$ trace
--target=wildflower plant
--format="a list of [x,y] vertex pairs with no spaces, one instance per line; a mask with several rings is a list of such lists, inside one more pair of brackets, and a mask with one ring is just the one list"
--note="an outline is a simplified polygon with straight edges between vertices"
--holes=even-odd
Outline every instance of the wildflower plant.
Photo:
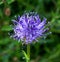
[[47,18],[43,18],[42,22],[38,14],[34,12],[28,12],[30,13],[25,13],[21,16],[18,16],[16,20],[12,20],[14,24],[14,25],[13,29],[14,33],[12,36],[13,38],[19,41],[20,41],[20,39],[23,44],[27,44],[27,54],[25,54],[24,50],[23,52],[26,58],[27,55],[28,59],[26,59],[26,62],[30,62],[30,43],[37,42],[37,39],[45,36],[46,34],[47,31],[48,33],[49,28],[45,27],[47,26],[46,19]]

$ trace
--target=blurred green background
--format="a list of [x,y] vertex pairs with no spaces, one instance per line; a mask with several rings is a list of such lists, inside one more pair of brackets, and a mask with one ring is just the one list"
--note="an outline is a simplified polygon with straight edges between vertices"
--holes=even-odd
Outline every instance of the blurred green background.
[[8,34],[12,29],[10,25],[11,25],[11,20],[14,19],[14,16],[21,15],[26,11],[26,12],[33,11],[38,12],[38,13],[41,17],[43,16],[47,18],[47,21],[51,22],[50,23],[50,29],[51,27],[50,31],[53,33],[51,35],[47,35],[49,36],[45,39],[39,39],[39,43],[33,44],[31,44],[31,62],[60,62],[60,0],[0,0],[0,62],[25,62],[24,56],[21,50],[22,50],[22,49],[26,51],[26,45],[23,45],[22,47],[21,43],[19,43],[15,40],[14,40],[11,38],[10,37]]

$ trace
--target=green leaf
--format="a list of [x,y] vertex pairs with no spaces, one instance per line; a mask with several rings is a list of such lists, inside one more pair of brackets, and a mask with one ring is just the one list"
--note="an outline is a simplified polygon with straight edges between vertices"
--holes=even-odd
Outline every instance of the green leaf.
[[7,0],[7,3],[10,4],[14,2],[16,0]]
[[[10,4],[14,2],[16,0],[6,0],[7,3]],[[0,5],[3,4],[3,1],[0,1]]]
[[23,53],[27,61],[28,59],[29,61],[29,59],[26,53],[24,53],[26,52],[22,50]]
[[11,39],[7,37],[3,39],[0,39],[0,45],[5,44],[9,44],[7,43],[11,41]]
[[0,5],[4,3],[2,2],[1,0]]
[[12,27],[10,26],[4,26],[0,29],[3,31],[8,31],[12,30]]

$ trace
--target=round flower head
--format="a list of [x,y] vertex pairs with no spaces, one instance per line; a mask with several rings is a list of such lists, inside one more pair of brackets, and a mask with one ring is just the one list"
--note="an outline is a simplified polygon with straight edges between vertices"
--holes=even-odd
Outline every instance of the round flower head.
[[49,29],[47,28],[46,27],[46,18],[44,18],[41,22],[41,19],[40,19],[38,14],[34,12],[29,12],[31,13],[26,13],[21,16],[22,17],[18,16],[17,19],[18,20],[12,20],[14,24],[13,30],[14,30],[13,38],[17,39],[19,42],[21,39],[22,43],[26,43],[26,44],[34,42],[36,42],[36,39],[39,38],[40,38],[45,35],[45,32]]

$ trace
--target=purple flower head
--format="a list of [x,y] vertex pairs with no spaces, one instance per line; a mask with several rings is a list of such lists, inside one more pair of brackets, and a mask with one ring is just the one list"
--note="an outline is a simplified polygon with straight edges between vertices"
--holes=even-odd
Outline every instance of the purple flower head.
[[34,12],[29,12],[31,13],[26,13],[21,16],[22,17],[18,16],[17,20],[12,20],[14,24],[13,30],[14,30],[13,38],[14,38],[20,41],[20,40],[24,43],[28,44],[29,43],[36,42],[36,39],[39,38],[43,37],[45,34],[47,30],[48,32],[48,28],[46,28],[46,18],[44,18],[41,22],[41,19],[40,19],[38,14]]

